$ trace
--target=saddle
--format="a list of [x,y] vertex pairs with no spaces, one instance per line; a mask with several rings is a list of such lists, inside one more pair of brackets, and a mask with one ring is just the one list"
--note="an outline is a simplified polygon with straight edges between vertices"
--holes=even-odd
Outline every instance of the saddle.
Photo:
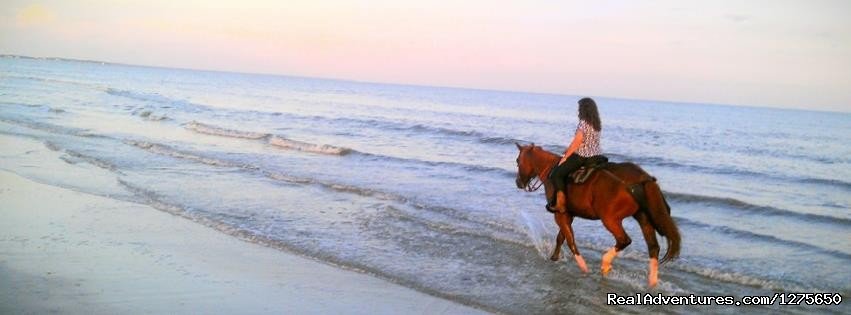
[[608,158],[602,155],[598,155],[587,158],[585,162],[575,171],[570,174],[569,176],[571,180],[574,184],[581,184],[585,182],[597,169],[604,167],[608,164]]

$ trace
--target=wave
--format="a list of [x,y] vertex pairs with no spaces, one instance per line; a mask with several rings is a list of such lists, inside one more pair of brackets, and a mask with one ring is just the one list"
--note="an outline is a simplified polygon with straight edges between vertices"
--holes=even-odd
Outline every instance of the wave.
[[776,177],[762,173],[736,169],[721,168],[690,164],[686,164],[658,157],[638,157],[615,153],[605,153],[610,159],[631,162],[640,165],[649,165],[673,168],[693,172],[697,172],[713,174],[742,176],[747,177],[759,177],[777,179]]
[[353,150],[348,148],[329,145],[309,143],[285,138],[280,136],[271,136],[268,141],[269,144],[278,147],[297,150],[307,152],[342,156],[353,152]]
[[839,187],[851,191],[851,182],[847,182],[839,180],[833,179],[808,178],[807,178],[805,179],[801,179],[800,182],[804,183],[808,183],[824,185]]
[[722,233],[733,236],[738,239],[748,239],[762,241],[814,251],[846,260],[851,260],[851,254],[835,250],[829,249],[806,243],[792,240],[781,239],[771,235],[765,235],[737,229],[725,226],[718,226],[695,221],[680,217],[674,216],[676,222],[681,224]]
[[123,143],[137,147],[156,154],[168,156],[176,158],[190,160],[210,165],[216,166],[229,167],[250,168],[250,167],[242,164],[238,164],[227,161],[205,157],[171,148],[170,146],[159,144],[142,141],[126,140]]
[[271,137],[272,134],[235,130],[202,123],[195,121],[193,121],[185,125],[185,128],[204,134],[221,136],[256,140]]
[[475,172],[495,172],[505,176],[514,177],[514,172],[500,168],[469,164],[450,162],[428,161],[390,156],[357,151],[353,149],[324,144],[317,144],[290,139],[281,136],[268,133],[264,133],[232,129],[195,121],[193,121],[185,125],[187,129],[204,134],[252,140],[261,140],[265,139],[269,144],[277,147],[315,153],[344,156],[342,155],[355,154],[369,158],[389,161],[425,164],[431,166],[447,166],[461,168],[468,171]]
[[[431,133],[472,138],[482,143],[497,144],[510,144],[524,141],[516,138],[498,136],[490,136],[482,132],[474,130],[462,130],[432,126],[424,124],[411,124],[378,119],[364,119],[344,117],[330,117],[314,115],[301,115],[292,113],[272,112],[262,112],[253,110],[245,111],[217,108],[208,105],[193,103],[183,100],[169,97],[158,94],[143,93],[111,88],[107,88],[106,93],[138,100],[147,101],[170,105],[174,104],[187,105],[191,107],[208,111],[214,110],[237,114],[282,116],[286,118],[302,120],[311,122],[322,121],[334,124],[341,123],[357,124],[363,126],[378,127],[385,130],[407,131]],[[193,122],[205,126],[198,129],[207,127],[212,128],[215,135],[232,136],[226,132],[245,132]]]
[[61,134],[81,137],[96,138],[108,138],[105,136],[96,134],[89,130],[62,126],[39,122],[24,120],[12,119],[4,117],[0,117],[0,122],[3,122],[20,126],[31,129],[44,131],[56,134]]
[[17,106],[27,108],[39,108],[46,107],[46,105],[16,102],[12,102],[0,101],[0,105],[9,106]]
[[[55,143],[51,141],[44,141],[43,143],[45,147],[52,151],[60,152],[64,152],[68,157],[72,157],[103,169],[118,173],[123,174],[116,165],[106,160],[82,153],[71,149],[63,148]],[[65,155],[61,157],[64,161],[74,164],[71,160],[66,158]]]
[[117,166],[107,161],[81,153],[76,151],[65,149],[64,151],[67,155],[84,161],[95,166],[111,171],[115,172],[120,173]]
[[741,210],[753,212],[761,214],[769,215],[790,217],[809,222],[815,222],[829,224],[837,224],[843,226],[851,226],[851,219],[839,217],[799,212],[767,206],[756,205],[732,198],[697,195],[681,193],[665,192],[665,195],[672,201],[687,203],[699,203],[716,204]]
[[275,135],[268,133],[263,133],[231,129],[213,125],[193,121],[185,125],[185,128],[200,133],[211,135],[252,140],[264,140],[270,145],[280,148],[309,152],[313,153],[343,156],[355,151],[348,148],[324,144],[318,144],[290,139],[279,135]]
[[[406,131],[424,133],[437,134],[467,138],[486,144],[512,144],[515,142],[527,142],[524,140],[518,139],[510,137],[489,135],[483,132],[475,130],[462,130],[442,127],[432,126],[420,123],[416,124],[405,123],[385,120],[373,119],[343,118],[332,118],[321,116],[301,116],[288,113],[286,115],[291,118],[314,120],[325,120],[337,123],[341,122],[350,123],[354,123],[359,125],[368,126],[385,130]],[[285,114],[279,113],[275,113],[280,116]]]
[[497,136],[495,137],[484,137],[479,139],[480,142],[484,143],[488,143],[499,144],[508,145],[516,143],[521,143],[526,142],[526,141],[519,139],[507,137],[501,137]]
[[356,152],[357,154],[371,159],[389,161],[407,163],[411,163],[424,164],[429,166],[458,168],[475,173],[488,172],[495,173],[507,177],[513,177],[516,175],[515,171],[507,170],[502,168],[485,166],[470,164],[454,162],[434,161],[430,161],[408,158],[397,157],[363,152]]
[[483,133],[473,130],[459,130],[440,127],[429,126],[422,124],[414,124],[404,129],[415,131],[422,131],[449,135],[482,138],[487,137]]
[[699,275],[712,280],[720,281],[753,287],[766,289],[779,292],[828,292],[831,290],[823,290],[810,287],[804,287],[798,284],[787,283],[755,277],[739,273],[720,270],[707,267],[695,266],[684,264],[677,264],[675,268],[684,271]]
[[368,158],[373,159],[407,163],[413,163],[424,164],[430,166],[445,166],[457,168],[476,173],[483,172],[492,172],[497,173],[503,176],[511,177],[515,176],[515,172],[501,168],[454,162],[428,161],[363,152],[348,148],[324,144],[317,144],[290,139],[281,136],[268,133],[255,132],[232,129],[196,121],[193,121],[183,126],[188,129],[200,133],[219,136],[252,140],[266,140],[269,144],[277,147],[315,153],[344,156],[342,155],[354,154]]

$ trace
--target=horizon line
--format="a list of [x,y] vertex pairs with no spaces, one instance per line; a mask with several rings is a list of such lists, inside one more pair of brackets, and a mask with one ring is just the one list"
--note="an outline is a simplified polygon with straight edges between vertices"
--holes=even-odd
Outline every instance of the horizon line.
[[[0,53],[0,58],[16,58],[40,60],[50,60],[100,64],[104,64],[134,67],[207,72],[213,72],[230,74],[271,76],[338,81],[365,84],[374,84],[413,87],[421,87],[492,92],[557,96],[581,97],[580,95],[561,92],[550,92],[515,90],[505,90],[479,87],[434,85],[398,82],[384,82],[344,78],[340,78],[274,73],[240,71],[236,70],[201,69],[197,68],[137,64],[121,62],[49,56],[41,57],[14,54]],[[774,105],[756,105],[732,104],[676,100],[660,100],[614,96],[592,95],[582,95],[589,97],[633,101],[659,102],[680,105],[696,105],[728,107],[737,107],[761,109],[828,113],[851,114],[851,110],[845,111],[841,110],[800,108],[792,107],[778,107]]]

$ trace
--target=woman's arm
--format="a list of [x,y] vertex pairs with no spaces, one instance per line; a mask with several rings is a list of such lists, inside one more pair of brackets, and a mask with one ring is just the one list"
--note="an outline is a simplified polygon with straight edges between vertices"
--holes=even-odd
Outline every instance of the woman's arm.
[[567,149],[566,149],[564,154],[562,158],[559,162],[559,166],[560,165],[565,162],[568,157],[578,149],[582,142],[584,138],[584,132],[581,130],[577,130],[577,131],[573,140]]

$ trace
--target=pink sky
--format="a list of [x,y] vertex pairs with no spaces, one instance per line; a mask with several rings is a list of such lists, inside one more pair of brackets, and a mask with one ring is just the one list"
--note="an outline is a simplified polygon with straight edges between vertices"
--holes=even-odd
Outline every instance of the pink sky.
[[0,53],[75,58],[159,66],[326,77],[370,81],[664,100],[851,111],[851,18],[851,1],[715,1],[698,3],[678,1],[390,1],[160,1],[9,1],[0,3]]

